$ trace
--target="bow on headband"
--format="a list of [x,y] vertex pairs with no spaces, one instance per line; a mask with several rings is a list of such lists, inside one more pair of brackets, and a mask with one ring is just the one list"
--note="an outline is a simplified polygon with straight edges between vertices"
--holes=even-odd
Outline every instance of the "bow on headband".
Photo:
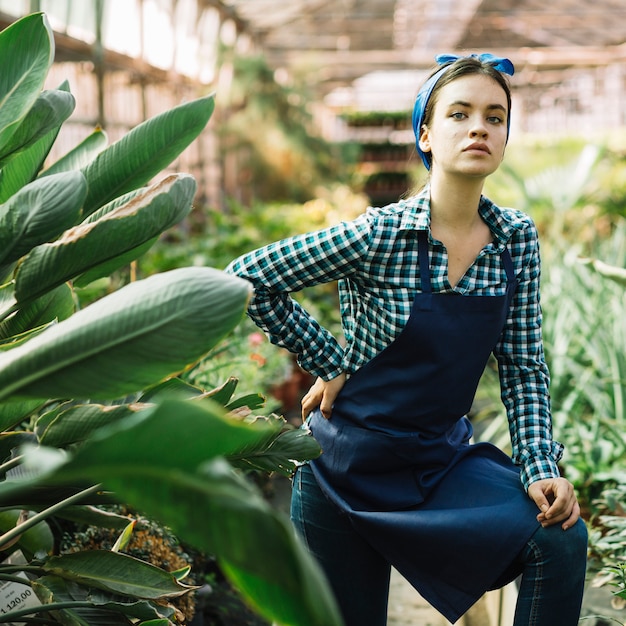
[[[459,56],[451,54],[442,54],[435,57],[436,62],[443,67],[436,72],[431,78],[427,80],[418,93],[414,106],[412,118],[413,129],[416,137],[416,148],[426,168],[430,170],[430,163],[428,157],[419,147],[419,136],[423,123],[426,107],[430,98],[433,89],[441,77],[449,67],[451,63],[459,59],[466,58],[475,58],[484,63],[493,66],[496,70],[511,76],[515,73],[513,64],[509,59],[493,55],[489,53],[483,53],[481,54],[471,54],[467,56]],[[510,120],[507,116],[507,137],[508,135]]]

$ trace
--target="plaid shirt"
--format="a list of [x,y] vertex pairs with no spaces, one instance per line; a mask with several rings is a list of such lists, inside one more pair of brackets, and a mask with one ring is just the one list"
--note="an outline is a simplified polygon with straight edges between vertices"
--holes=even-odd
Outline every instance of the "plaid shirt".
[[[225,270],[249,280],[255,287],[247,313],[269,336],[272,342],[298,355],[298,363],[307,371],[328,380],[343,372],[353,373],[385,348],[400,334],[409,317],[414,297],[420,290],[417,230],[430,230],[429,189],[425,189],[416,196],[382,208],[370,208],[358,218],[320,231],[296,236],[274,243],[236,259]],[[536,229],[530,218],[517,210],[500,208],[482,196],[478,211],[490,228],[493,240],[481,253],[455,287],[447,281],[447,253],[445,247],[429,234],[432,293],[458,292],[463,295],[505,295],[506,275],[499,255],[507,246],[513,260],[518,285],[505,327],[494,351],[499,366],[502,398],[508,417],[514,462],[521,467],[524,487],[537,480],[558,476],[557,462],[562,456],[563,446],[553,440],[548,387],[549,376],[543,353],[539,291],[540,269],[539,247]],[[345,342],[343,346],[288,294],[309,286],[337,280]]]

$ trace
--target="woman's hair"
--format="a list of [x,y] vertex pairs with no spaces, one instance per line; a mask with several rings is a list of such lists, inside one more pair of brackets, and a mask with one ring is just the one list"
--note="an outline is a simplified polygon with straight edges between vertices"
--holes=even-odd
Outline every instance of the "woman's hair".
[[[448,84],[459,78],[469,75],[478,74],[488,76],[497,82],[505,92],[507,100],[508,112],[510,115],[511,105],[511,92],[509,82],[505,75],[498,70],[491,64],[483,62],[476,57],[469,56],[460,58],[444,66],[446,69],[433,87],[430,96],[426,105],[423,120],[423,124],[428,126],[431,122],[434,109],[439,91]],[[439,66],[433,70],[429,79],[443,68]]]

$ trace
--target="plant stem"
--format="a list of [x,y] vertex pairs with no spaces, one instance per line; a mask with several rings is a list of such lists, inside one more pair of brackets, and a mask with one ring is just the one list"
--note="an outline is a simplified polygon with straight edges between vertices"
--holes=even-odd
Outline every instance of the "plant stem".
[[[87,496],[97,492],[101,488],[100,484],[90,487],[59,502],[35,515],[30,518],[23,523],[15,527],[1,536],[0,537],[0,548],[5,544],[18,537],[28,529],[62,509],[81,500]],[[3,621],[0,618],[0,623]]]
[[23,458],[23,455],[14,458],[0,465],[0,474],[3,475],[8,471],[14,467],[20,464]]
[[62,602],[46,604],[39,606],[20,609],[4,615],[0,615],[0,623],[14,622],[18,618],[34,614],[73,608],[94,608],[94,602],[78,601],[68,601],[66,602]]

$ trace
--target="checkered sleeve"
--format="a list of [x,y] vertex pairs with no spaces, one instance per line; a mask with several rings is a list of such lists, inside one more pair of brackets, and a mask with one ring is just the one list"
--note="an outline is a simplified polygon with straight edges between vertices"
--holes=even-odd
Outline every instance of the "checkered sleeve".
[[512,445],[513,462],[521,468],[521,479],[526,490],[531,483],[541,479],[559,476],[557,464],[563,454],[563,446],[552,439],[552,426],[549,393],[549,374],[544,357],[541,328],[542,320],[539,291],[540,281],[540,262],[538,238],[534,224],[529,219],[526,225],[513,239],[509,247],[518,272],[518,285],[504,330],[494,352],[499,364],[502,399],[507,412]]
[[321,326],[290,294],[320,283],[330,282],[351,275],[357,268],[368,246],[370,228],[366,215],[351,222],[345,222],[330,228],[285,239],[248,253],[231,262],[225,271],[239,276],[251,282],[255,290],[248,307],[248,314],[255,323],[268,334],[271,342],[296,354],[301,367],[312,374],[330,380],[343,371],[343,349],[329,331]]

